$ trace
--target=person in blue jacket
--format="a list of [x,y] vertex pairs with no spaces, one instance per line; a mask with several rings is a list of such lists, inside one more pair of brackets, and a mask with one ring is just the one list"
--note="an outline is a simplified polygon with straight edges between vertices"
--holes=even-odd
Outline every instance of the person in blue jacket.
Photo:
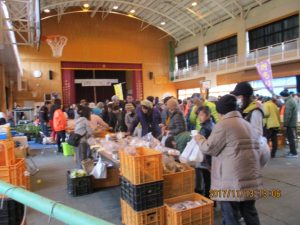
[[161,135],[161,129],[159,125],[162,123],[161,115],[158,109],[153,107],[153,103],[147,100],[143,100],[141,103],[141,108],[140,106],[137,110],[137,117],[133,122],[132,126],[129,132],[132,135],[137,125],[140,123],[142,128],[142,136],[144,136],[149,133],[151,132],[154,137],[157,138]]

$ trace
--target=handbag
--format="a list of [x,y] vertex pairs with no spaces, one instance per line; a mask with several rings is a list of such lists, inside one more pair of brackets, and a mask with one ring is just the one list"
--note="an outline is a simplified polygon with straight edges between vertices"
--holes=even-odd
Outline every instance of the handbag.
[[81,138],[85,135],[82,135],[82,136],[74,132],[73,132],[71,133],[70,133],[67,143],[70,145],[74,147],[78,147],[80,143]]
[[261,168],[265,167],[267,163],[270,159],[270,152],[271,154],[270,148],[268,144],[267,139],[265,137],[261,136],[259,139],[259,152],[260,162]]

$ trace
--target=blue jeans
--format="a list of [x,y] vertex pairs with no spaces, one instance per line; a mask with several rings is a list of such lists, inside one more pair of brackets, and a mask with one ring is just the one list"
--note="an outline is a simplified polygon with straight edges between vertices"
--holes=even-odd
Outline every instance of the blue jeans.
[[239,221],[240,217],[240,214],[244,219],[246,225],[260,225],[259,217],[257,211],[255,207],[255,202],[254,200],[252,201],[235,202],[225,201],[221,201],[221,206],[223,221],[222,225],[241,225]]
[[41,130],[46,137],[48,137],[49,136],[48,131],[48,127],[46,122],[40,122],[40,126]]

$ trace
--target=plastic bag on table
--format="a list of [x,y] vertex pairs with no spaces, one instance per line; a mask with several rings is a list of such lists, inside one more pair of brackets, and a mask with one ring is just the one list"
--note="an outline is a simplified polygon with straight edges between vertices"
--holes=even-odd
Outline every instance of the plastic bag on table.
[[107,167],[106,163],[103,162],[101,158],[102,157],[100,157],[96,165],[93,169],[91,173],[94,177],[94,178],[99,179],[103,179],[107,178]]
[[128,146],[124,148],[124,151],[131,155],[135,155],[136,153],[136,148],[133,146]]

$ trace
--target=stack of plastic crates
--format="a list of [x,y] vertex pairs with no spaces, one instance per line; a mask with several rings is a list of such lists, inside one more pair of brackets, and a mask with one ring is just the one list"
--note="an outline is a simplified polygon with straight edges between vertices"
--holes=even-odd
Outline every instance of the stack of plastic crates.
[[163,178],[162,155],[159,151],[141,147],[136,149],[136,153],[132,154],[126,151],[120,151],[121,182],[121,198],[122,222],[126,225],[163,225],[165,222],[163,199]]
[[[25,188],[29,187],[29,177],[25,176],[26,166],[24,158],[15,158],[14,150],[14,141],[10,140],[4,140],[0,142],[0,180],[4,181],[13,185],[19,186]],[[6,196],[0,196],[0,201],[4,201],[4,207],[0,211],[0,225],[19,225],[23,217],[23,213],[24,207],[23,205],[11,199],[6,198]]]

